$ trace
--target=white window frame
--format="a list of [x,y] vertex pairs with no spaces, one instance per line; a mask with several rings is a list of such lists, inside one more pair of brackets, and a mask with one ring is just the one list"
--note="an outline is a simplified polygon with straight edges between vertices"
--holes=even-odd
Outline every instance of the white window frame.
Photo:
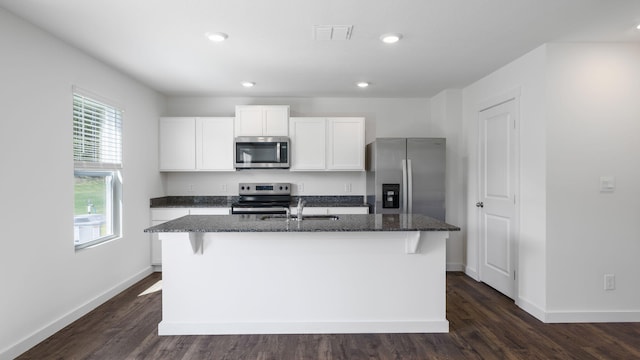
[[79,243],[74,243],[76,249],[81,249],[89,247],[111,240],[122,237],[121,227],[122,219],[122,182],[119,170],[108,170],[82,169],[76,168],[74,171],[74,177],[81,176],[104,177],[108,184],[106,191],[105,221],[109,230],[109,234],[90,241]]
[[[122,179],[121,175],[122,163],[121,159],[122,155],[122,119],[124,111],[118,106],[110,105],[114,103],[105,99],[73,86],[73,99],[72,106],[75,106],[76,96],[87,99],[119,113],[119,143],[120,161],[112,162],[104,162],[99,159],[87,161],[83,159],[79,161],[74,150],[74,178],[80,176],[104,177],[107,182],[107,186],[105,202],[105,221],[109,230],[107,235],[88,241],[80,243],[75,243],[75,235],[74,240],[75,249],[78,250],[90,247],[115,239],[122,237]],[[75,123],[76,112],[74,108],[73,118]],[[74,146],[75,144],[75,134],[74,136]],[[76,195],[74,189],[74,199]]]

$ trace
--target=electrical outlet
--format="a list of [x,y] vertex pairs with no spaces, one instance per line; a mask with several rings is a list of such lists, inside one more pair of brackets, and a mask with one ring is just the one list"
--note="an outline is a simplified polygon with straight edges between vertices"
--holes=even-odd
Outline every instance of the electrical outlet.
[[615,275],[613,274],[605,274],[604,277],[604,290],[615,290]]
[[227,191],[227,184],[222,184],[221,187],[221,191],[224,193],[228,192]]
[[601,177],[600,178],[600,192],[603,193],[610,193],[615,191],[616,185],[615,177],[611,176],[603,176]]
[[300,194],[304,192],[304,183],[299,183],[297,186],[297,192]]
[[194,185],[192,184],[188,184],[187,187],[187,191],[191,193],[192,192],[194,191]]
[[345,186],[344,191],[345,189],[345,193],[351,193],[352,191],[352,184],[350,183],[346,183]]

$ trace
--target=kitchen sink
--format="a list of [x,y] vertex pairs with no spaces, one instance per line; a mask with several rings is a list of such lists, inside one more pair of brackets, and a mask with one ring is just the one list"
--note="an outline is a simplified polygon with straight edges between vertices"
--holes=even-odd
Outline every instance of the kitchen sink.
[[[335,215],[304,215],[302,221],[309,220],[330,220],[332,221],[339,220],[339,217]],[[265,215],[259,218],[261,220],[286,220],[286,215]],[[291,215],[289,220],[297,220],[297,216],[295,215]]]

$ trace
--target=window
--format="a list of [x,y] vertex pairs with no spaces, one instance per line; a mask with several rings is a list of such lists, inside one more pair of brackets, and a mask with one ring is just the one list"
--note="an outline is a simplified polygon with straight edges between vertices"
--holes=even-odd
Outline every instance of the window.
[[122,167],[122,114],[121,110],[74,88],[73,95],[73,143],[74,165],[74,242],[77,249],[86,247],[119,237],[121,233],[121,176],[120,171]]

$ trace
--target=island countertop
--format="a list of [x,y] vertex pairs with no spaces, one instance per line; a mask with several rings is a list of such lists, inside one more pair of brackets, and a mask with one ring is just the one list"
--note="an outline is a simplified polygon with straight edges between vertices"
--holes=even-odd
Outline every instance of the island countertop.
[[145,229],[145,232],[161,233],[180,232],[198,233],[219,232],[356,232],[379,231],[459,231],[460,228],[443,222],[424,215],[416,214],[359,214],[357,215],[335,215],[338,220],[321,220],[311,219],[298,221],[294,219],[288,220],[277,216],[264,219],[266,215],[189,215]]

